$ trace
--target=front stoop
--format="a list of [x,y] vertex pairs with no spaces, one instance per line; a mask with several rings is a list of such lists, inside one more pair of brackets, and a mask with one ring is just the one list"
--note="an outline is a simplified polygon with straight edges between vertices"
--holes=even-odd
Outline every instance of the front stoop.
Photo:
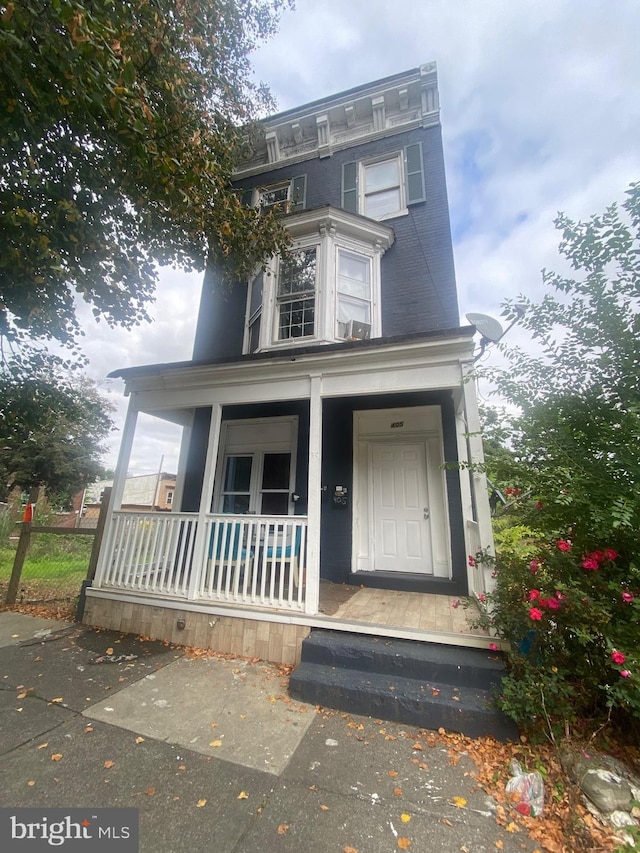
[[492,736],[500,741],[517,740],[519,736],[517,726],[493,705],[492,688],[500,683],[504,670],[501,660],[495,653],[481,650],[324,630],[313,630],[303,642],[301,663],[291,675],[289,689],[292,697],[310,703],[386,720],[405,723],[433,730],[441,727],[473,737]]

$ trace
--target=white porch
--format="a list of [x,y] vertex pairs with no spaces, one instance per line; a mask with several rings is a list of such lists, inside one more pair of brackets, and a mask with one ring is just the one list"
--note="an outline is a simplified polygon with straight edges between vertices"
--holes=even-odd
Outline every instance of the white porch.
[[[398,614],[385,624],[364,604],[360,617],[352,610],[326,612],[326,585],[321,583],[320,547],[322,478],[323,404],[329,399],[435,391],[450,392],[455,404],[457,457],[463,463],[482,461],[474,387],[467,379],[473,348],[469,335],[450,332],[420,340],[363,347],[319,347],[313,352],[213,365],[157,365],[123,372],[131,399],[113,491],[113,502],[94,586],[87,591],[89,613],[119,607],[125,612],[141,614],[134,629],[111,616],[101,619],[122,630],[140,630],[147,608],[164,610],[164,638],[185,642],[172,628],[178,614],[192,614],[199,626],[207,616],[212,627],[218,619],[236,619],[248,625],[288,625],[304,631],[317,626],[400,637],[467,645],[487,645],[490,638],[459,625],[446,627],[434,617],[444,601],[451,611],[452,597],[415,593],[386,609]],[[307,508],[305,515],[253,515],[212,512],[221,435],[225,407],[284,401],[309,401]],[[121,511],[122,494],[140,411],[183,425],[184,435],[172,513],[136,513]],[[460,529],[466,555],[492,546],[491,525],[484,476],[476,470],[458,470],[463,522]],[[198,512],[181,512],[187,451],[196,410],[211,410]],[[479,567],[465,565],[467,591],[471,599],[487,591],[492,579]],[[429,602],[441,599],[431,618]],[[385,590],[385,604],[395,597],[392,590]],[[200,626],[200,643],[205,640],[206,629]],[[371,604],[378,590],[366,597]],[[423,615],[416,619],[408,616],[412,612]]]

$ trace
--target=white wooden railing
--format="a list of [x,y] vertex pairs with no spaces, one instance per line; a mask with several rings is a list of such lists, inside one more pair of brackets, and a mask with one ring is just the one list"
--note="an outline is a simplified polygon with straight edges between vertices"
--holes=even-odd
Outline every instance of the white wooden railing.
[[[304,586],[306,570],[307,518],[302,516],[207,515],[204,524],[204,539],[200,542],[199,517],[194,513],[148,513],[114,511],[95,587],[142,592],[160,597],[167,596],[257,606],[270,609],[304,610]],[[202,555],[196,564],[196,554]]]

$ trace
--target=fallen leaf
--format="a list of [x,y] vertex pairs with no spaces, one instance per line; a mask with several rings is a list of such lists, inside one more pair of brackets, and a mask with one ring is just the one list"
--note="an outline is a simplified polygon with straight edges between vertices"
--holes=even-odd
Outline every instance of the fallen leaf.
[[51,760],[56,761],[56,762],[61,760],[63,756],[59,753],[52,754],[51,759]]
[[406,813],[402,813],[401,816],[401,821],[404,823],[408,823],[411,819],[411,815],[410,815]]
[[495,842],[495,847],[500,850],[501,850],[504,848],[504,844],[502,840],[501,841],[500,839]]
[[28,784],[28,786],[32,787],[36,785],[36,781],[34,780],[29,780],[27,784]]
[[452,827],[453,825],[448,819],[444,818],[440,820],[442,821],[441,822],[446,825]]
[[393,778],[396,778],[398,775],[398,771],[393,770],[389,770],[388,773],[389,776]]
[[18,694],[16,698],[19,700],[21,700],[27,697],[27,693],[26,691],[22,691],[22,692]]
[[85,733],[90,733],[94,731],[93,726],[89,725],[86,725],[84,729]]
[[318,792],[318,789],[316,785],[314,784],[310,786],[309,789],[310,790],[314,792]]
[[51,700],[50,699],[51,703],[61,703],[63,700],[62,696]]
[[206,805],[207,801],[206,797],[205,799],[199,799],[196,805],[199,808],[203,807]]
[[507,832],[514,833],[519,831],[519,827],[516,823],[512,822],[510,822],[505,828]]
[[145,739],[142,737],[140,736],[135,739],[135,743],[138,744],[142,743]]
[[326,805],[320,805],[320,809],[324,811],[328,811],[329,809],[330,808]]
[[411,845],[411,841],[407,838],[403,837],[398,837],[397,845],[400,849],[405,850],[409,849]]
[[452,798],[452,802],[459,808],[464,808],[467,804],[467,800],[462,797],[456,796]]
[[209,743],[209,746],[214,747],[218,747],[222,746],[223,742],[222,740],[215,740]]
[[285,823],[278,825],[277,830],[278,834],[283,835],[287,832],[291,825],[287,824],[283,824]]
[[112,760],[106,760],[103,765],[104,769],[109,769],[113,767],[116,763]]
[[184,765],[179,765],[178,768],[179,771],[183,771],[186,770],[186,766]]
[[155,795],[156,791],[157,790],[153,787],[151,787],[147,789],[146,788],[145,792],[148,796],[152,796]]
[[114,654],[114,650],[112,647],[108,647],[110,648],[107,648],[105,654],[108,655],[112,655]]
[[403,792],[401,787],[395,787],[393,790],[393,794],[398,797],[399,797],[403,796]]
[[349,846],[345,846],[343,850],[343,853],[358,853],[358,849]]
[[45,748],[48,746],[48,742],[44,742],[37,747],[38,750]]
[[241,800],[248,799],[249,797],[248,793],[244,792],[246,791],[241,791],[237,798],[237,799]]

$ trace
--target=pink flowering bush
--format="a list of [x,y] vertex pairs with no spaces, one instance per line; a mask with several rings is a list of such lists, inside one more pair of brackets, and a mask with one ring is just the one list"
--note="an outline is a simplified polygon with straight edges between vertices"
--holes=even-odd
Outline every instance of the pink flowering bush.
[[[503,537],[497,532],[496,590],[487,597],[487,610],[478,622],[491,627],[500,638],[509,642],[511,650],[507,657],[508,676],[504,678],[498,704],[532,735],[543,732],[552,738],[579,720],[602,720],[609,716],[620,721],[631,720],[640,733],[640,570],[610,547],[595,549],[580,547],[568,534],[543,543],[533,537],[524,539],[524,551],[511,547],[503,548]],[[473,559],[477,562],[487,561],[487,555],[478,553]]]

